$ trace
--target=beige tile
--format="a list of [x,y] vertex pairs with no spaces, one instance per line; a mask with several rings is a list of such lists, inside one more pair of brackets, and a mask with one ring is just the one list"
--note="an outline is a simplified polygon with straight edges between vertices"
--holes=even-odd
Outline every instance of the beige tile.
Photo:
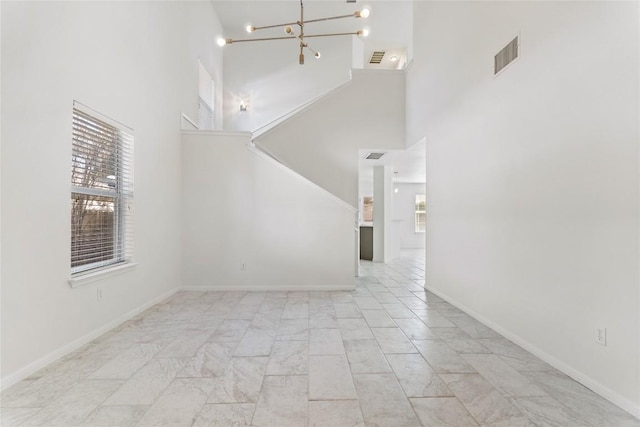
[[317,355],[315,356],[309,356],[309,399],[315,400],[357,399],[347,359],[345,355]]
[[420,320],[416,318],[404,318],[400,319],[395,319],[394,321],[397,325],[410,340],[435,339],[439,338],[435,333]]
[[138,423],[138,427],[157,426],[173,426],[177,427],[186,426],[191,426],[198,413],[204,405],[208,396],[213,389],[215,380],[212,378],[183,378],[174,380],[168,388],[158,399],[146,413]]
[[144,406],[136,405],[134,406],[100,406],[93,412],[90,415],[84,422],[85,426],[98,427],[133,427],[137,425],[139,421],[151,406]]
[[387,311],[391,318],[395,319],[400,318],[416,318],[415,314],[402,303],[383,303],[382,306]]
[[176,374],[184,367],[184,362],[178,359],[153,359],[138,371],[121,387],[104,402],[104,405],[151,405],[156,399],[169,386],[176,376]]
[[298,375],[308,373],[309,343],[306,341],[276,341],[273,347],[265,375]]
[[354,301],[360,310],[371,309],[378,309],[382,310],[384,308],[380,304],[374,297],[370,296],[363,296],[361,297],[354,297]]
[[162,349],[162,346],[157,344],[138,344],[119,354],[92,374],[88,379],[125,379],[130,377],[139,369],[143,366]]
[[255,408],[255,404],[251,403],[238,403],[236,404],[208,404],[204,405],[192,427],[250,427]]
[[371,330],[367,324],[364,319],[338,319],[340,330],[343,340],[373,339],[374,337]]
[[26,420],[22,425],[27,426],[49,426],[53,427],[60,426],[64,427],[78,425],[82,424],[87,417],[110,395],[122,385],[123,380],[84,380],[79,382],[73,387],[34,415]]
[[243,337],[251,322],[250,320],[234,319],[230,319],[222,322],[208,339],[208,341],[224,341],[239,342]]
[[543,372],[526,372],[522,374],[540,387],[566,407],[590,423],[599,426],[638,427],[640,422],[629,414],[559,371],[545,371]]
[[229,361],[231,360],[234,350],[238,344],[237,342],[228,342],[207,342],[201,346],[192,358],[180,359],[184,361],[184,368],[179,371],[176,377],[212,377],[222,375]]
[[423,425],[433,427],[440,427],[479,426],[476,422],[460,402],[454,397],[440,397],[438,398],[411,398],[410,401],[415,411]]
[[350,367],[352,373],[387,373],[392,371],[376,340],[346,340],[344,343]]
[[418,352],[411,342],[403,333],[400,328],[371,328],[372,331],[384,354],[395,353],[416,353]]
[[520,424],[525,425],[530,424],[529,420],[488,382],[478,374],[440,374],[440,378],[446,383],[449,388],[461,402],[478,423],[482,425],[502,425],[507,426]]
[[389,354],[386,357],[401,385],[405,393],[409,397],[432,397],[453,396],[453,394],[446,385],[426,362],[420,354]]
[[16,427],[22,424],[31,417],[42,409],[37,407],[35,408],[19,408],[0,408],[0,425],[7,427]]
[[392,318],[388,315],[386,311],[382,309],[376,310],[361,310],[362,313],[369,327],[397,327],[397,325]]
[[542,397],[528,397],[508,398],[509,402],[515,406],[526,416],[534,422],[537,426],[554,427],[577,426],[587,426],[588,421],[580,416],[582,415],[577,413],[566,407],[553,397],[547,396]]
[[468,354],[461,356],[469,363],[489,382],[504,395],[517,396],[547,396],[547,393],[528,379],[518,372],[497,356],[492,354]]
[[475,373],[476,371],[472,366],[442,340],[413,340],[412,342],[417,349],[423,356],[429,365],[433,368],[436,373]]
[[234,356],[243,357],[268,356],[270,355],[272,346],[276,335],[276,331],[268,330],[248,329],[233,353]]
[[293,302],[287,302],[285,306],[284,310],[282,314],[282,319],[300,319],[309,318],[309,303]]
[[276,335],[276,340],[309,340],[309,320],[305,318],[306,319],[282,319],[279,325]]
[[253,419],[253,425],[257,427],[264,427],[271,426],[275,427],[296,426],[303,426],[307,425],[308,417],[308,380],[307,376],[266,376],[264,382],[256,407]]
[[255,403],[257,399],[269,359],[268,357],[238,357],[231,360],[227,366],[223,375],[219,377],[214,377],[213,387],[212,391],[208,397],[207,403]]
[[366,425],[382,427],[394,427],[403,426],[408,427],[421,425],[416,417],[412,408],[402,390],[394,374],[354,374],[354,380],[363,415]]
[[345,352],[341,333],[339,329],[310,329],[309,354],[312,355],[337,355],[344,354]]
[[336,401],[309,401],[309,427],[364,427],[365,425],[358,400],[340,400]]
[[196,331],[189,331],[174,340],[157,354],[157,357],[162,358],[170,358],[193,357],[202,344],[210,337],[211,333],[208,331],[194,330]]
[[334,303],[335,311],[336,315],[338,319],[345,318],[361,318],[362,316],[361,310],[359,308],[355,303],[351,302],[345,303]]

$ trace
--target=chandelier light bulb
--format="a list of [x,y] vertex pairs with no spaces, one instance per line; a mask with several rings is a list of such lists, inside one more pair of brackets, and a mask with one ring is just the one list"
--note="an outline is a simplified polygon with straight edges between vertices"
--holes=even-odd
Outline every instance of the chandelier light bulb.
[[318,51],[317,50],[314,54],[314,56],[317,60],[318,59],[321,57],[321,53]]
[[284,32],[287,34],[292,35],[293,33],[293,29],[292,27],[287,25],[287,26],[284,27]]
[[369,31],[368,29],[364,29],[357,32],[358,37],[359,36],[367,37],[369,35]]
[[358,12],[356,12],[356,15],[357,17],[366,18],[370,15],[370,10],[366,8],[365,8]]
[[246,27],[246,31],[249,33],[251,33],[255,31],[255,27],[254,27],[251,25],[247,25]]
[[217,44],[222,47],[223,45],[224,47],[227,43],[226,39],[222,38],[218,38],[217,40]]

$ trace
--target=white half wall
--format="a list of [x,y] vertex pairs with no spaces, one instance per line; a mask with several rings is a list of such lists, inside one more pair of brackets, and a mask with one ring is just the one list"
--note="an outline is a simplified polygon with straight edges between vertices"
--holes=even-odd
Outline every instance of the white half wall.
[[[180,219],[181,215],[180,112],[196,119],[198,88],[198,57],[215,78],[222,79],[222,53],[215,43],[215,35],[222,30],[210,2],[54,2],[2,2],[1,30],[2,152],[1,270],[2,294],[2,385],[6,387],[83,343],[147,304],[169,294],[180,286]],[[135,270],[72,289],[67,282],[70,276],[70,189],[72,100],[77,100],[100,112],[133,128],[135,136]],[[97,301],[97,287],[102,289],[102,301]]]
[[182,282],[185,288],[239,290],[314,290],[353,289],[355,285],[356,263],[356,211],[344,202],[252,147],[250,133],[184,132],[182,148],[182,235]]
[[[636,416],[640,416],[639,197],[639,7],[637,2],[414,2],[414,62],[408,76],[408,132],[412,141],[427,136],[427,208],[426,287],[491,324],[498,330]],[[521,38],[520,57],[499,75],[493,78],[493,56],[517,35]],[[595,328],[607,328],[607,346],[595,343]]]
[[353,78],[351,82],[305,109],[258,138],[256,142],[289,167],[340,198],[355,208],[358,204],[358,190],[359,148],[375,147],[381,149],[405,149],[405,72],[386,70],[353,70]]

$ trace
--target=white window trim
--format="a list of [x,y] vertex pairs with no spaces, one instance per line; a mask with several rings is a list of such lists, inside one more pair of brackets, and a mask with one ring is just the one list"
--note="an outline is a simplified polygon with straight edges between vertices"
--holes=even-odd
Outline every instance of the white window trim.
[[92,271],[75,275],[68,280],[69,285],[74,288],[117,275],[125,273],[134,269],[137,265],[137,263],[130,261],[125,261],[108,267],[102,268],[99,270]]
[[[92,264],[71,268],[70,276],[68,282],[72,288],[84,285],[93,282],[124,273],[133,269],[137,265],[130,256],[126,258],[126,250],[123,259],[114,261],[112,260],[99,261]],[[133,129],[94,110],[79,102],[74,100],[73,104],[73,108],[104,122],[114,127],[127,132],[133,138],[134,133]],[[133,193],[127,194],[126,192],[82,187],[71,184],[71,194],[77,193],[80,194],[100,196],[117,199],[118,202],[122,202],[127,196],[132,197]],[[126,238],[124,234],[131,231],[122,229],[117,240],[124,241]],[[133,173],[129,178],[132,183]],[[119,209],[125,209],[122,205]],[[134,244],[131,240],[130,244]]]

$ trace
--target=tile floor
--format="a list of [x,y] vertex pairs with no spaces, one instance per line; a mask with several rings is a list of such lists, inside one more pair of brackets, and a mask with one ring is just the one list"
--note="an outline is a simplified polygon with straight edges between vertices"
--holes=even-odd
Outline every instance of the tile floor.
[[609,427],[640,426],[639,421],[429,292],[423,291],[424,261],[423,252],[405,252],[400,260],[385,265],[364,263],[355,292],[181,292],[2,393],[1,426],[172,426],[324,426],[328,427],[353,426],[596,426]]

